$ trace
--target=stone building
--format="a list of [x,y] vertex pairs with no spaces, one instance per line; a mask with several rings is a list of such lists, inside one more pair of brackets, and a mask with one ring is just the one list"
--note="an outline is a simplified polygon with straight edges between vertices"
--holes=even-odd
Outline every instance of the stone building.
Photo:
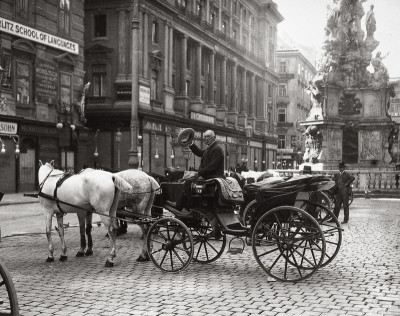
[[[277,24],[283,19],[272,1],[209,0],[123,1],[85,0],[85,66],[86,80],[91,82],[87,100],[86,113],[88,125],[96,134],[89,150],[95,153],[95,162],[112,169],[125,169],[129,167],[128,158],[133,143],[130,135],[138,135],[139,167],[148,172],[163,174],[165,167],[186,168],[199,168],[199,159],[182,151],[176,142],[178,133],[182,128],[191,127],[196,131],[196,142],[200,145],[203,131],[213,129],[225,152],[227,170],[246,160],[250,169],[265,170],[272,167],[272,162],[276,160],[277,137],[274,122],[278,76],[276,68]],[[132,44],[132,36],[137,31],[132,27],[133,3],[138,4],[138,41]],[[138,59],[138,91],[132,89],[132,55]],[[138,100],[137,120],[131,130],[133,100]],[[87,160],[93,160],[92,154]]]
[[0,191],[10,192],[36,190],[37,184],[38,160],[47,161],[54,160],[57,168],[72,169],[83,164],[88,133],[79,118],[80,105],[79,101],[84,83],[83,62],[83,0],[47,0],[27,1],[1,0],[0,5],[0,179]]
[[315,68],[309,60],[297,49],[292,48],[281,40],[277,52],[277,65],[279,73],[279,79],[277,101],[277,133],[278,139],[277,160],[273,163],[276,168],[281,169],[295,169],[302,161],[304,153],[304,137],[301,133],[305,131],[300,126],[299,122],[304,121],[307,117],[311,107],[311,98],[306,89],[309,85],[309,81],[315,76],[316,72]]

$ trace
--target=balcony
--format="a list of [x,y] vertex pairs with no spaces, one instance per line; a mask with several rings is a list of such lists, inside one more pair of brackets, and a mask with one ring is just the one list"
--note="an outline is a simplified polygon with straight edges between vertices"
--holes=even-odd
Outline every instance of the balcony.
[[279,79],[284,80],[290,80],[295,78],[295,77],[294,73],[292,73],[280,72],[279,75]]

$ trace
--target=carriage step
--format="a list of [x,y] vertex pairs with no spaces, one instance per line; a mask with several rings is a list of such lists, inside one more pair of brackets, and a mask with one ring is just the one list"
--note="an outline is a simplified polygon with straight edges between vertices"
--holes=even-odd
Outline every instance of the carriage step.
[[[229,243],[229,247],[227,253],[234,254],[239,254],[243,253],[245,245],[245,241],[240,237],[235,237],[231,239]],[[232,244],[233,241],[240,241],[240,245],[235,245],[235,248]]]

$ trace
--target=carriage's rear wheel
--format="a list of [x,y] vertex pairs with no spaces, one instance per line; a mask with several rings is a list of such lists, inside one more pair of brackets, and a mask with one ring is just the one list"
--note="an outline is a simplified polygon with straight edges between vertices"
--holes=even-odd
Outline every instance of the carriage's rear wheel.
[[323,231],[315,219],[304,211],[298,208],[290,206],[282,206],[271,209],[267,212],[258,220],[253,229],[252,238],[252,249],[256,260],[261,267],[272,277],[281,281],[290,281],[294,282],[306,279],[316,272],[321,265],[324,259],[326,245]]
[[170,217],[166,217],[158,220],[152,224],[147,235],[147,248],[151,261],[162,270],[168,272],[177,272],[185,269],[192,260],[194,252],[194,247],[192,235],[186,225],[178,219]]
[[11,276],[4,264],[0,261],[0,277],[1,275],[0,282],[0,315],[6,315],[19,316],[19,309],[17,295]]
[[323,267],[330,263],[337,255],[341,246],[342,240],[342,230],[340,226],[339,221],[330,209],[322,205],[318,205],[313,215],[322,229],[323,231],[326,243],[326,247],[324,259],[320,267]]
[[215,238],[213,226],[211,222],[211,218],[198,212],[193,211],[194,220],[190,228],[193,237],[194,245],[194,252],[193,261],[201,263],[210,263],[215,261],[223,254],[226,244],[226,235],[222,234],[221,238],[217,239]]

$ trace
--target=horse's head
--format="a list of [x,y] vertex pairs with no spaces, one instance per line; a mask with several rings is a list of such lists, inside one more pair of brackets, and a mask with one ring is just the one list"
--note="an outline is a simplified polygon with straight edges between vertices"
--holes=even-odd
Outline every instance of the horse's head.
[[44,165],[40,159],[39,161],[39,165],[38,178],[40,184],[49,174],[50,174],[53,169],[54,171],[54,161],[53,159],[50,163],[46,162]]

